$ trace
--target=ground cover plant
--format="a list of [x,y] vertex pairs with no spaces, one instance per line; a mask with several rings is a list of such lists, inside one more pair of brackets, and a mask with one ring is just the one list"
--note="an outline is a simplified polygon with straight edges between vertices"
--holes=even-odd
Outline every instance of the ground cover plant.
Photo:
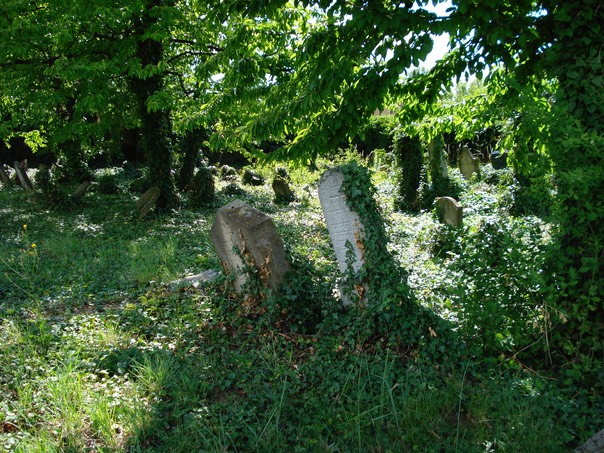
[[[208,204],[138,219],[127,175],[116,169],[102,173],[115,175],[112,191],[92,190],[78,203],[50,208],[45,201],[18,188],[0,190],[0,405],[0,451],[15,451],[313,451],[569,451],[600,429],[603,423],[601,381],[579,382],[565,371],[552,370],[545,362],[549,323],[556,322],[540,290],[552,225],[550,218],[514,214],[514,194],[511,171],[483,168],[483,177],[464,182],[456,171],[451,171],[466,210],[463,227],[456,229],[438,223],[432,209],[409,215],[394,209],[399,192],[387,167],[372,173],[376,200],[384,218],[390,254],[405,273],[410,293],[420,306],[442,317],[443,324],[431,326],[411,348],[399,332],[410,332],[410,320],[403,319],[386,335],[377,335],[357,321],[368,317],[372,308],[344,310],[337,299],[337,267],[316,194],[320,173],[339,160],[365,161],[349,153],[330,161],[317,160],[317,170],[290,169],[289,178],[297,198],[289,204],[275,203],[269,184],[241,187],[217,180],[215,200]],[[273,217],[295,268],[281,295],[266,294],[250,286],[245,303],[230,290],[225,277],[199,287],[171,287],[170,282],[187,274],[220,267],[208,235],[216,208],[238,197]],[[272,167],[258,167],[257,173],[270,182]]]

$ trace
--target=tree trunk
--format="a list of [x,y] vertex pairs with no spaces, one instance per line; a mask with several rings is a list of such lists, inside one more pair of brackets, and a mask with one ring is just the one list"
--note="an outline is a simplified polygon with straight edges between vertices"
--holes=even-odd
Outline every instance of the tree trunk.
[[[149,100],[160,93],[164,87],[164,80],[162,74],[155,73],[154,75],[133,77],[131,81],[132,88],[138,102],[139,112],[141,120],[141,146],[147,160],[148,170],[148,183],[152,186],[160,187],[161,193],[156,206],[161,210],[175,208],[178,204],[178,199],[172,175],[172,157],[173,149],[171,139],[172,128],[170,112],[168,108],[160,105],[156,108],[150,109]],[[158,17],[150,13],[155,8],[163,5],[162,0],[150,0],[147,5],[142,17],[135,28],[135,32],[139,38],[137,45],[137,56],[141,61],[143,69],[158,66],[163,57],[163,48],[162,43],[152,38],[145,37],[145,33],[158,24]]]
[[182,147],[183,159],[178,178],[178,189],[182,191],[187,187],[193,178],[195,167],[197,163],[197,159],[199,155],[199,151],[204,148],[204,141],[206,141],[208,137],[205,129],[200,127],[187,132],[182,141]]

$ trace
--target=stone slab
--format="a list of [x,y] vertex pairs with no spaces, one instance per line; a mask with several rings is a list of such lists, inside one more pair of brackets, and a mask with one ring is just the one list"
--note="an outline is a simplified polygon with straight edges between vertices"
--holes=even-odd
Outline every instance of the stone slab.
[[[335,252],[340,272],[345,276],[349,271],[349,264],[348,257],[351,249],[354,254],[351,270],[355,273],[364,265],[363,250],[363,227],[358,214],[350,209],[346,203],[346,197],[342,191],[344,176],[339,170],[328,170],[321,177],[318,190],[320,202],[328,229],[330,238]],[[353,302],[340,290],[342,301],[347,305]],[[365,291],[357,289],[357,293],[361,298]]]
[[460,171],[464,179],[469,180],[474,173],[478,173],[480,170],[480,165],[479,161],[471,152],[468,147],[464,145],[460,151],[459,164]]
[[453,197],[438,197],[435,201],[436,208],[438,217],[440,221],[453,226],[461,226],[463,222],[463,208]]
[[154,207],[160,195],[161,191],[159,187],[155,186],[145,192],[136,202],[136,207],[139,212],[139,217],[142,218]]
[[73,195],[73,197],[77,200],[82,198],[85,194],[92,182],[88,181],[84,181],[77,187]]
[[20,183],[23,188],[29,191],[33,191],[33,185],[30,180],[27,174],[26,168],[20,164],[16,160],[14,163],[14,168],[17,176]]
[[213,269],[209,269],[198,274],[190,275],[174,281],[169,284],[172,290],[182,287],[187,286],[191,286],[195,288],[199,287],[203,283],[208,283],[214,281],[220,275],[219,271]]
[[256,269],[265,287],[277,291],[290,267],[285,252],[283,243],[271,218],[240,200],[235,200],[218,210],[212,226],[210,235],[215,249],[222,263],[227,275],[232,275],[234,287],[237,292],[241,293],[248,278],[244,268],[250,266]]

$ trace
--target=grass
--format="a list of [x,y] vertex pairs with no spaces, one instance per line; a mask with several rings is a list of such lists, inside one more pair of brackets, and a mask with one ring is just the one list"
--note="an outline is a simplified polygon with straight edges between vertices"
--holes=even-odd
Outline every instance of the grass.
[[[271,318],[261,310],[244,315],[224,279],[200,287],[171,290],[167,283],[186,274],[219,267],[208,236],[215,209],[176,212],[168,216],[138,220],[133,209],[135,197],[123,189],[116,195],[89,194],[70,211],[49,210],[19,189],[0,190],[0,390],[0,451],[46,452],[51,451],[355,451],[567,451],[602,426],[602,413],[586,408],[583,400],[544,370],[531,371],[495,357],[490,349],[450,351],[443,355],[388,346],[382,339],[362,340],[351,331],[346,312],[333,307],[337,268],[315,194],[318,175],[298,169],[291,173],[299,201],[291,205],[274,205],[269,186],[246,188],[245,200],[272,216],[291,253],[313,272],[292,294],[308,294],[308,300],[294,298],[287,307],[311,306],[322,312],[323,321],[309,332],[296,325],[295,318]],[[419,302],[455,324],[473,318],[459,309],[460,294],[453,287],[468,275],[457,259],[470,248],[456,249],[459,238],[441,230],[429,212],[411,216],[391,210],[394,189],[386,173],[375,175],[379,200],[389,223],[390,250],[409,273],[409,282]],[[498,201],[494,187],[475,182],[475,192],[466,192],[468,205],[481,199],[466,220],[466,242],[472,246],[472,231],[485,231],[482,225]],[[518,244],[506,244],[512,250],[527,248],[527,235],[519,234]],[[232,197],[218,193],[217,206],[227,203]],[[524,297],[521,284],[510,297]]]

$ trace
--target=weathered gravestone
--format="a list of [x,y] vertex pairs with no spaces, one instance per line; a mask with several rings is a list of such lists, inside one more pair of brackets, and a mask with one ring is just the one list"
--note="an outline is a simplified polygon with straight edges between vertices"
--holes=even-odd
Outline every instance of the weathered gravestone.
[[17,176],[20,183],[23,188],[29,191],[33,191],[33,185],[30,180],[27,174],[27,164],[20,164],[16,160],[14,163],[14,168]]
[[272,186],[275,196],[275,201],[279,203],[289,203],[295,199],[295,194],[291,189],[287,181],[283,178],[276,176],[272,182]]
[[76,200],[80,200],[85,194],[92,182],[88,181],[84,181],[77,187],[73,195],[73,199]]
[[4,164],[0,164],[0,179],[5,187],[10,187],[12,186],[12,182],[9,176],[4,167]]
[[234,286],[236,291],[240,293],[248,278],[244,268],[250,266],[256,269],[265,287],[276,291],[283,281],[285,274],[291,269],[286,257],[283,243],[277,232],[276,228],[270,217],[239,200],[235,200],[219,209],[211,229],[211,236],[212,242],[227,274],[234,276]]
[[154,207],[160,195],[161,191],[158,187],[154,186],[145,192],[136,202],[136,207],[139,212],[139,217],[142,218]]
[[459,162],[459,167],[464,179],[469,180],[474,173],[479,173],[480,169],[480,164],[478,159],[472,154],[467,146],[463,146],[460,153]]
[[[322,176],[319,183],[318,194],[330,237],[337,259],[340,271],[344,276],[351,270],[356,273],[364,264],[363,226],[358,214],[350,209],[346,203],[346,197],[342,190],[344,176],[340,170],[328,170]],[[340,287],[341,300],[347,305],[352,303],[350,297]],[[365,287],[358,287],[354,289],[360,299],[364,299]],[[353,257],[352,262],[347,257]],[[352,250],[353,255],[349,255]],[[352,269],[348,269],[350,264]]]
[[435,201],[437,215],[440,221],[453,226],[461,226],[463,221],[463,208],[454,198],[448,197],[438,197]]

